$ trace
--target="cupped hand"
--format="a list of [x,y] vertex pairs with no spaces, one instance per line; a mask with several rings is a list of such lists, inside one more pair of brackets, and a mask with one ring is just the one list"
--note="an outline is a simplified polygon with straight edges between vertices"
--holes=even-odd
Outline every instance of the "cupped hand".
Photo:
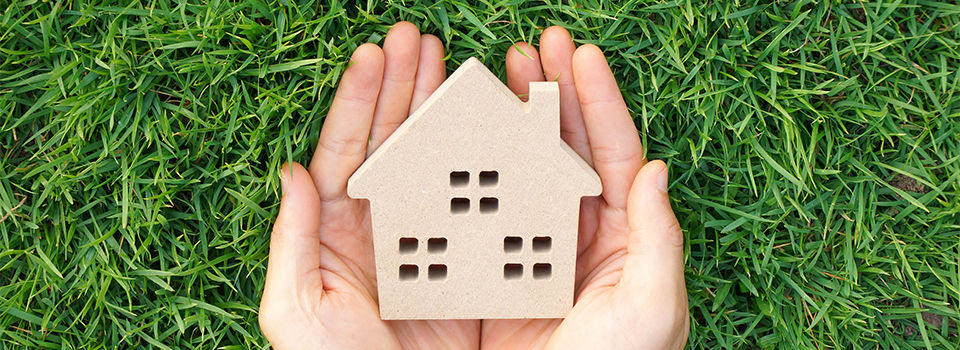
[[481,347],[485,349],[661,349],[682,348],[686,341],[689,321],[682,262],[683,252],[682,233],[667,196],[668,171],[662,161],[645,162],[638,133],[603,53],[594,44],[576,47],[566,29],[554,26],[542,31],[539,50],[521,42],[508,51],[506,60],[508,85],[517,95],[525,96],[531,81],[558,81],[561,103],[561,136],[576,152],[593,165],[602,180],[602,196],[582,199],[577,264],[575,305],[564,320],[482,320]]
[[295,162],[282,167],[281,181],[283,196],[279,213],[272,232],[266,284],[260,307],[259,319],[262,330],[275,349],[321,348],[326,349],[474,349],[478,347],[480,322],[475,320],[441,321],[381,321],[379,313],[368,201],[350,199],[346,193],[347,180],[368,155],[386,139],[445,79],[443,46],[435,36],[421,34],[413,24],[402,21],[389,30],[382,48],[372,44],[364,44],[356,49],[341,80],[333,102],[325,119],[309,172]]

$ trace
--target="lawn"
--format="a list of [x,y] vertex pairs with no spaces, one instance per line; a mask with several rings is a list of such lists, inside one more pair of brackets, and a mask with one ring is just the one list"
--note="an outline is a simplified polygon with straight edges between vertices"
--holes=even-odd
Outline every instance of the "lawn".
[[505,50],[515,41],[536,42],[540,30],[552,24],[567,27],[579,43],[595,43],[607,54],[650,157],[666,160],[671,170],[670,194],[686,238],[686,272],[692,327],[688,345],[694,348],[957,348],[960,339],[960,5],[933,1],[619,1],[446,1],[426,6],[413,1],[134,1],[0,1],[0,348],[258,348],[268,346],[257,325],[257,307],[264,281],[270,229],[279,204],[279,167],[285,161],[309,162],[325,114],[351,51],[364,42],[380,43],[391,22],[408,19],[446,42],[449,70],[474,55],[503,78]]

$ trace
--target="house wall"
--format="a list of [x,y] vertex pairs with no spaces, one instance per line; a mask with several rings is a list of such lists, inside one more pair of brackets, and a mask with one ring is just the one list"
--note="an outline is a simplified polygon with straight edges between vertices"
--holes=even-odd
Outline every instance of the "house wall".
[[[532,108],[526,113],[515,97],[495,95],[481,101],[460,91],[453,91],[430,107],[429,115],[403,130],[405,136],[393,142],[388,154],[381,154],[379,173],[367,175],[370,181],[392,187],[377,192],[371,203],[381,314],[384,319],[415,318],[551,318],[564,316],[573,303],[579,204],[583,190],[582,183],[571,181],[571,164],[557,164],[570,158],[561,153],[559,135],[542,126],[559,121],[549,109]],[[484,171],[497,171],[496,185],[481,187],[479,174]],[[481,213],[481,198],[497,198],[497,212]],[[468,201],[470,206],[465,213],[453,213],[450,208],[455,197]],[[451,186],[451,172],[468,172],[468,182],[462,186]],[[446,238],[446,249],[442,252],[429,252],[430,238]],[[549,249],[533,251],[535,237],[550,237]],[[446,266],[445,278],[436,266],[431,280],[431,264]],[[549,264],[550,272],[546,275],[542,265],[536,268],[539,278],[534,278],[535,264]],[[401,253],[401,241],[405,238],[405,248],[413,252]],[[482,92],[484,81],[473,81]],[[518,271],[508,264],[520,264],[522,272]],[[519,251],[510,251],[518,239]],[[411,269],[401,272],[401,264]],[[415,266],[417,277],[411,277]]]
[[[382,318],[497,318],[562,317],[572,305],[578,218],[580,198],[574,195],[529,196],[526,191],[534,190],[546,195],[550,191],[542,186],[526,182],[525,177],[508,170],[499,173],[501,185],[495,188],[479,188],[475,175],[467,188],[449,188],[448,183],[427,181],[422,184],[439,189],[423,193],[408,192],[405,196],[374,202],[371,206]],[[476,200],[483,197],[497,197],[500,204],[496,213],[481,213]],[[450,198],[469,198],[471,207],[466,213],[450,213]],[[401,279],[400,265],[416,265],[417,277]],[[550,274],[545,276],[539,268],[539,278],[534,278],[534,264],[550,264]],[[523,267],[518,278],[510,279],[517,271],[511,266],[505,271],[506,264],[519,264]],[[432,264],[445,266],[443,277],[430,271]],[[442,179],[449,176],[449,171],[439,170],[431,173]],[[549,239],[549,248],[543,248],[545,237]],[[540,249],[534,251],[534,241],[536,237]],[[445,239],[445,249],[435,243]],[[401,253],[401,239],[405,239],[403,247],[407,252]],[[488,165],[479,169],[499,168]]]

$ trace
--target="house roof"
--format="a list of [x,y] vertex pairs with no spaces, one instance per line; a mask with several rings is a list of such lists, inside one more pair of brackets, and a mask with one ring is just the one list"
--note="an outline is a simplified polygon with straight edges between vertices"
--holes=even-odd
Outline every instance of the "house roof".
[[[416,137],[409,132],[418,125],[428,121],[432,118],[439,118],[442,113],[437,111],[436,105],[440,105],[443,99],[451,95],[460,96],[455,98],[464,100],[462,93],[466,90],[473,100],[482,101],[470,106],[462,106],[462,108],[499,104],[497,108],[502,110],[503,105],[512,106],[516,114],[523,115],[531,112],[533,108],[542,109],[541,113],[549,116],[539,121],[534,118],[523,119],[525,123],[541,123],[530,128],[547,135],[560,150],[554,151],[555,157],[567,158],[558,160],[558,165],[563,166],[573,182],[578,183],[577,188],[582,189],[581,196],[599,195],[601,191],[600,179],[591,166],[587,163],[560,138],[559,119],[559,90],[556,82],[530,82],[529,102],[523,102],[477,59],[472,57],[467,60],[438,87],[424,103],[400,125],[396,131],[376,150],[367,159],[348,180],[348,195],[354,198],[368,198],[382,186],[374,181],[364,181],[372,173],[376,173],[385,157],[390,157],[391,149],[406,137]],[[476,125],[463,125],[465,129]]]

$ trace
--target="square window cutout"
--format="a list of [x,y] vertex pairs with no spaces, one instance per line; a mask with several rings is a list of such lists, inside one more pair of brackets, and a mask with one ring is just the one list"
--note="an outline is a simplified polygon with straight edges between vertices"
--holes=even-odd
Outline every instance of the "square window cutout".
[[470,200],[467,198],[461,198],[452,198],[450,204],[450,209],[452,214],[464,214],[469,212],[470,206]]
[[444,253],[447,248],[447,239],[442,237],[438,238],[432,238],[428,239],[427,244],[427,251],[432,254],[440,253]]
[[538,280],[549,279],[552,273],[552,268],[551,264],[547,263],[538,263],[533,265],[533,278]]
[[479,174],[479,185],[482,187],[492,187],[498,185],[499,176],[497,171],[481,171]]
[[533,238],[532,243],[532,250],[535,252],[546,252],[550,251],[552,243],[552,238],[548,236],[541,236]]
[[416,281],[419,273],[418,266],[409,264],[404,264],[399,266],[399,281]]
[[522,250],[523,240],[521,237],[512,236],[504,237],[503,246],[504,252],[509,253],[514,253],[518,252]]
[[445,279],[447,275],[447,266],[442,264],[431,264],[428,268],[428,280],[435,281],[440,281]]
[[418,246],[418,238],[404,237],[399,239],[399,254],[413,254],[417,252]]
[[450,173],[450,187],[466,187],[469,183],[469,172],[463,171],[454,171]]
[[492,214],[498,212],[498,199],[493,197],[482,197],[479,202],[479,209],[480,213],[488,214]]
[[509,263],[504,265],[504,280],[517,280],[522,278],[523,272],[523,265],[516,263]]

